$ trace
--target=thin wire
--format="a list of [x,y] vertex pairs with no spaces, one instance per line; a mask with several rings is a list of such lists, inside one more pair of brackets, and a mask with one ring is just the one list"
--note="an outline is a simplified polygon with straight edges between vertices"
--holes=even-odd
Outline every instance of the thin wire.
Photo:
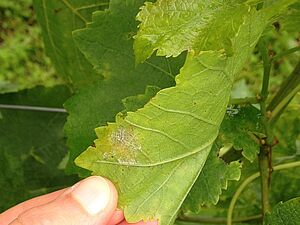
[[35,111],[48,112],[54,112],[63,113],[67,113],[67,111],[65,109],[61,108],[44,107],[34,106],[20,105],[16,105],[0,104],[0,109],[4,109],[21,110]]

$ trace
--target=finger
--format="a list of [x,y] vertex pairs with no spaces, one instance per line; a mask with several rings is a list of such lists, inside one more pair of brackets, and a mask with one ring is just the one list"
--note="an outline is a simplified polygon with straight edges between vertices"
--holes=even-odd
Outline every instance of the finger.
[[107,224],[115,212],[117,204],[117,192],[113,184],[109,181],[101,177],[96,176],[92,176],[78,183],[66,191],[60,196],[53,201],[44,205],[33,208],[19,215],[10,225],[38,225],[42,224],[57,225],[82,225]]
[[51,193],[38,197],[31,199],[25,202],[19,204],[15,206],[0,214],[0,225],[6,225],[13,221],[17,216],[23,212],[28,210],[34,207],[42,205],[54,200],[55,199],[65,191],[67,189],[62,189],[64,190],[61,190]]
[[129,223],[125,221],[122,222],[118,225],[158,225],[158,222],[157,221],[147,222],[143,222],[143,221],[136,223]]
[[124,220],[124,215],[122,211],[118,209],[117,209],[108,223],[108,225],[114,225],[118,224]]

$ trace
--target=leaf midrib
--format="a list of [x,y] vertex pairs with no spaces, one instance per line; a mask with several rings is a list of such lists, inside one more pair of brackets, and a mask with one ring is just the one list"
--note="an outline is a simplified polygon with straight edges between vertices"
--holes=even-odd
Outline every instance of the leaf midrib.
[[[143,164],[136,163],[136,164],[125,163],[115,162],[100,160],[95,161],[95,163],[109,164],[114,165],[120,166],[124,166],[129,167],[127,166],[134,167],[153,167],[174,162],[180,160],[198,153],[208,147],[212,145],[215,139],[216,138],[212,138],[212,139],[200,146],[187,153],[183,154],[180,155],[174,158],[158,162],[155,163]],[[216,135],[212,137],[216,137],[218,135]]]

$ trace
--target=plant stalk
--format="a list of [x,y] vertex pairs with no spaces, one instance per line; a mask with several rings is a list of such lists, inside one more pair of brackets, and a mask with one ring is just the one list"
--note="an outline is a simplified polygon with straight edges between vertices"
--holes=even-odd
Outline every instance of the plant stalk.
[[300,91],[300,62],[298,62],[298,63],[293,71],[289,76],[286,81],[282,84],[279,90],[273,98],[267,108],[268,109],[266,110],[271,112],[271,117],[269,123],[274,124],[280,116],[281,114],[284,110],[293,97]]
[[270,165],[270,154],[271,148],[267,145],[261,147],[260,153],[258,157],[259,157],[259,166],[261,177],[261,187],[262,207],[262,211],[263,215],[270,211],[271,210],[269,200],[269,191],[271,174]]
[[281,58],[285,56],[289,55],[298,51],[300,51],[300,46],[299,46],[289,49],[288,50],[276,55],[272,58],[272,61],[276,61]]
[[270,127],[268,122],[269,118],[267,110],[266,103],[268,96],[269,83],[271,67],[271,62],[268,51],[267,45],[262,41],[259,45],[259,49],[262,56],[263,64],[264,67],[263,80],[261,92],[261,100],[260,104],[261,114],[261,118],[264,131],[266,138],[261,139],[261,143],[260,152],[258,156],[259,161],[259,165],[261,177],[261,185],[262,207],[262,212],[263,218],[266,213],[270,211],[269,194],[270,179],[272,170],[271,160],[271,132]]

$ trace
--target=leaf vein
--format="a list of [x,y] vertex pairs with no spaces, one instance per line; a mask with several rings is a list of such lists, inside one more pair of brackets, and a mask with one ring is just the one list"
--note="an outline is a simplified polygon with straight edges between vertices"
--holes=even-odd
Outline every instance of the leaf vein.
[[126,122],[135,127],[148,131],[158,133],[163,135],[164,136],[177,143],[184,147],[185,149],[189,149],[188,148],[185,144],[185,143],[182,142],[175,138],[163,131],[155,129],[148,127],[142,126],[138,124],[136,124],[132,122],[125,119]]
[[163,164],[171,163],[175,161],[180,160],[182,159],[198,153],[199,152],[212,145],[218,132],[217,131],[215,135],[211,135],[214,137],[212,139],[200,146],[193,149],[193,151],[177,156],[177,157],[162,161],[154,163],[144,164],[138,163],[134,164],[130,164],[125,162],[119,163],[121,162],[116,162],[100,160],[96,160],[95,163],[112,164],[110,165],[122,166],[141,167],[152,167],[159,166]]
[[151,101],[151,102],[148,103],[150,104],[157,108],[166,112],[175,113],[189,116],[194,118],[195,119],[200,121],[214,126],[218,126],[217,124],[212,122],[212,121],[209,120],[199,116],[193,113],[186,111],[170,109],[165,108],[156,104]]
[[69,0],[61,0],[71,11],[73,14],[74,14],[84,22],[87,23],[90,22],[84,18],[82,14],[77,11],[68,1]]
[[137,208],[134,213],[134,216],[142,206],[155,194],[169,181],[172,176],[176,171],[178,168],[184,161],[183,161],[179,163],[178,164],[171,172],[160,186],[155,190],[149,194]]

